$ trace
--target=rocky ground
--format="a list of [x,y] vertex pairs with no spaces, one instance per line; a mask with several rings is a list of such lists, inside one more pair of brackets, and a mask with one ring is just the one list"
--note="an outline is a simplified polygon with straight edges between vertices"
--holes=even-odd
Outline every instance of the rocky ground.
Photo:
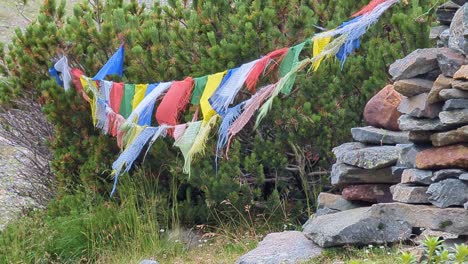
[[9,146],[0,137],[0,231],[4,228],[6,223],[14,219],[23,212],[35,207],[34,201],[30,198],[19,195],[18,192],[25,189],[28,185],[24,178],[22,178],[18,172],[24,161],[24,156],[19,149]]

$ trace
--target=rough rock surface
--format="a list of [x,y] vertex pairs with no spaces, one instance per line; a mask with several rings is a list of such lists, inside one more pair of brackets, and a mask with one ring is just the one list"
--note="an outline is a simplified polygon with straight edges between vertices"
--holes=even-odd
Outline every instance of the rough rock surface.
[[340,195],[321,192],[323,193],[320,193],[317,199],[317,211],[315,214],[316,216],[331,213],[353,209],[359,207],[359,204],[355,203],[352,202],[345,199]]
[[439,67],[442,72],[444,76],[451,77],[456,73],[465,62],[465,58],[462,53],[458,52],[455,50],[447,49],[449,50],[444,50],[444,52],[439,53],[437,56]]
[[405,144],[400,144],[396,146],[401,149],[400,150],[400,155],[397,164],[397,166],[409,168],[414,168],[416,165],[416,157],[418,153],[426,149],[431,148],[431,146],[429,145],[425,145]]
[[465,174],[461,174],[459,177],[460,180],[464,181],[468,181],[468,173],[463,173]]
[[468,200],[468,183],[462,181],[457,179],[447,179],[430,185],[427,193],[430,195],[429,200],[431,203],[438,207],[445,208],[451,206],[463,206]]
[[426,185],[430,185],[432,182],[433,172],[429,170],[409,169],[407,169],[403,171],[402,176],[401,183],[413,184]]
[[417,76],[423,74],[427,73],[438,68],[437,55],[439,52],[439,48],[431,48],[427,49],[419,49],[414,51],[404,58],[398,60],[391,65],[390,64],[389,72],[392,77],[395,81],[412,78]]
[[391,187],[391,191],[393,195],[393,200],[409,204],[429,204],[429,195],[425,193],[429,188],[426,186],[414,186],[407,184],[400,183]]
[[465,223],[468,218],[468,210],[461,208],[449,208],[443,209],[435,207],[431,205],[414,205],[399,203],[387,203],[383,204],[376,204],[369,207],[363,207],[342,212],[335,214],[316,217],[309,220],[304,226],[304,233],[318,245],[328,247],[349,244],[362,244],[381,243],[408,239],[411,233],[411,228],[422,228],[464,235],[468,235],[468,225]]
[[464,91],[468,90],[468,82],[466,81],[458,80],[456,80],[452,82],[452,88],[458,89],[461,90],[466,90]]
[[369,183],[396,183],[400,182],[400,178],[392,175],[391,168],[388,167],[386,168],[374,170],[368,170],[352,166],[347,165],[342,163],[337,163],[332,166],[331,179],[331,184],[342,186],[347,185]]
[[468,99],[450,99],[452,100],[448,100],[444,103],[443,110],[444,111],[446,111],[460,109],[468,109]]
[[434,103],[439,102],[444,100],[439,96],[440,91],[444,89],[450,89],[452,85],[451,84],[453,80],[453,79],[446,77],[443,75],[439,75],[439,76],[435,81],[428,95],[428,103]]
[[376,128],[371,126],[365,127],[357,127],[351,129],[351,133],[354,140],[365,143],[381,145],[384,144],[401,144],[410,143],[409,138],[409,133],[400,131],[392,131],[380,128]]
[[447,129],[451,127],[451,126],[443,123],[438,119],[420,119],[412,117],[408,115],[403,115],[398,119],[400,129],[406,131],[442,131]]
[[304,234],[298,231],[287,231],[285,232],[268,234],[258,245],[255,249],[242,256],[237,260],[236,264],[278,264],[301,263],[321,255],[322,249],[316,245],[310,240],[305,237]]
[[405,114],[415,117],[422,117],[433,118],[437,117],[441,110],[443,105],[440,103],[434,103],[432,104],[428,103],[428,93],[423,93],[418,95],[410,97],[404,98],[401,102],[398,108],[398,112]]
[[465,17],[467,14],[468,5],[464,4],[461,8],[459,8],[456,12],[454,16],[450,25],[450,36],[448,44],[448,47],[459,51],[466,54],[468,53],[467,44],[468,44],[465,38],[466,23],[467,23]]
[[367,146],[363,144],[358,142],[348,142],[350,143],[345,143],[339,146],[332,149],[332,151],[334,154],[337,160],[341,160],[343,155],[349,151],[354,151],[352,150],[360,149],[365,147]]
[[453,75],[454,79],[459,80],[468,80],[468,65],[464,65]]
[[468,99],[468,91],[461,90],[459,89],[444,89],[439,92],[439,96],[444,100],[455,99]]
[[416,157],[416,167],[420,169],[438,169],[455,168],[468,169],[468,146],[460,145],[454,145],[445,147],[433,148],[424,150],[418,153]]
[[431,142],[431,137],[433,134],[433,132],[431,131],[409,131],[409,138],[411,142],[418,143],[427,143]]
[[432,88],[434,84],[434,82],[425,79],[417,78],[413,78],[411,79],[407,79],[396,81],[394,84],[394,89],[398,92],[404,96],[410,97],[418,95],[424,93],[428,93]]
[[459,109],[461,110],[444,111],[439,114],[440,121],[445,124],[452,125],[461,125],[468,124],[468,109]]
[[397,109],[403,97],[403,96],[394,90],[393,85],[388,85],[369,100],[365,107],[364,112],[364,118],[366,122],[370,125],[391,130],[398,130],[398,119],[401,115]]
[[408,239],[411,234],[411,225],[405,221],[396,221],[381,214],[372,207],[363,207],[328,215],[324,215],[313,218],[305,223],[303,232],[306,236],[317,244],[322,247],[329,247],[350,244],[366,245],[375,243],[380,244],[388,242],[395,242]]
[[441,23],[446,25],[450,25],[457,10],[459,9],[460,5],[457,4],[452,1],[447,1],[449,2],[446,2],[437,8],[436,12],[437,20]]
[[373,203],[384,203],[393,202],[392,195],[390,191],[390,185],[386,184],[363,184],[361,185],[353,185],[345,187],[342,192],[342,195],[344,199],[352,201],[361,201]]
[[468,125],[467,125],[457,129],[446,132],[438,133],[436,133],[431,136],[431,140],[433,145],[438,147],[443,146],[460,143],[464,143],[468,142]]
[[458,169],[445,169],[443,170],[439,170],[434,172],[433,174],[432,181],[435,182],[441,181],[446,179],[453,178],[455,179],[458,178],[465,173],[466,173],[466,171]]
[[368,147],[354,150],[344,153],[339,161],[344,163],[350,165],[365,169],[378,169],[388,167],[396,164],[399,156],[400,149],[394,146],[379,146],[375,147]]

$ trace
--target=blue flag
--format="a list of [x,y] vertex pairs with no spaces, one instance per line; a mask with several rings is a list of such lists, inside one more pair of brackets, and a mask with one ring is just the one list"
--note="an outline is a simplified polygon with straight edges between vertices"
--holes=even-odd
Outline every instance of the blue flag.
[[93,78],[93,80],[103,80],[107,75],[116,74],[122,77],[123,73],[124,63],[124,45],[121,45],[119,49],[113,55],[108,61],[101,69]]

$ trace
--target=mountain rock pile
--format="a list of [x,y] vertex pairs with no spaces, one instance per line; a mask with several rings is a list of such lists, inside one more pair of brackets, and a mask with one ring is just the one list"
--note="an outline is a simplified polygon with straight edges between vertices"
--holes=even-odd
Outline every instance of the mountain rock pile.
[[462,238],[468,234],[468,58],[468,4],[463,1],[449,1],[438,9],[437,14],[441,25],[431,29],[431,38],[437,39],[437,48],[419,49],[392,64],[388,70],[394,83],[385,87],[368,102],[364,111],[364,119],[371,126],[354,128],[350,131],[355,142],[346,143],[333,149],[337,162],[332,166],[331,182],[341,194],[320,193],[317,212],[304,226],[304,234],[318,245],[324,247],[352,244],[386,243],[405,240],[424,230],[442,231]]

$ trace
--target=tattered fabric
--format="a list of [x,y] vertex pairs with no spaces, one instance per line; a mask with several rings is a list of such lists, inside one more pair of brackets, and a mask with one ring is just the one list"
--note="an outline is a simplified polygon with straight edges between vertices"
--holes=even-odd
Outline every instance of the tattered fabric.
[[366,14],[370,12],[374,9],[379,5],[383,3],[388,0],[372,0],[369,4],[364,7],[359,11],[353,14],[352,17],[357,17]]
[[[317,39],[313,42],[313,57],[315,57],[319,55],[330,42],[333,39],[330,37],[323,37],[325,38]],[[314,62],[312,67],[314,71],[317,71],[320,66],[321,62],[323,61],[324,57],[321,57]]]
[[[281,64],[279,69],[280,73],[280,77],[285,77],[298,62],[300,53],[306,44],[310,42],[308,40],[290,48],[284,58]],[[292,88],[295,81],[296,76],[292,76],[294,77],[289,79],[288,83],[285,83],[285,84],[281,91],[284,94],[288,94],[290,93]]]
[[72,78],[71,73],[70,74],[71,69],[68,64],[68,60],[67,57],[64,56],[56,62],[54,66],[54,67],[57,71],[61,73],[61,77],[63,82],[63,86],[66,92],[67,91],[70,89],[70,83],[72,82]]
[[145,96],[148,85],[149,84],[136,84],[135,87],[135,93],[134,97],[132,101],[132,112],[138,106]]
[[124,91],[119,113],[125,118],[127,119],[128,118],[132,111],[132,103],[135,91],[135,84],[125,84],[124,87]]
[[121,83],[113,82],[111,91],[110,96],[110,100],[109,104],[112,109],[115,113],[120,113],[120,109],[124,92],[124,83]]
[[71,69],[72,81],[78,94],[82,94],[81,95],[85,100],[89,102],[90,100],[90,99],[86,93],[84,92],[83,85],[81,81],[81,76],[83,76],[83,71],[77,68]]
[[273,66],[269,68],[273,68],[280,63],[288,51],[288,48],[283,48],[278,50],[271,52],[260,59],[258,61],[252,69],[247,77],[245,82],[247,89],[254,93],[255,93],[257,84],[259,79],[263,73],[264,75],[269,64]]
[[[171,86],[161,102],[159,106],[156,111],[156,119],[160,125],[164,124],[172,126],[177,125],[178,123],[179,116],[184,110],[188,104],[193,86],[193,79],[189,77],[182,81],[177,81],[173,82]],[[172,129],[167,132],[172,136]]]
[[101,69],[93,78],[93,80],[103,80],[108,75],[116,74],[122,77],[124,68],[124,45],[121,45],[119,48],[106,63]]
[[190,172],[191,156],[189,155],[189,151],[190,151],[194,143],[199,132],[200,128],[202,124],[202,121],[198,121],[196,122],[190,122],[184,132],[182,136],[181,136],[175,141],[174,146],[178,147],[181,151],[183,155],[184,159],[184,167],[183,171],[184,173],[188,173],[190,177]]
[[215,91],[222,81],[224,76],[227,72],[226,71],[224,72],[220,72],[215,74],[209,75],[207,79],[207,83],[204,91],[201,97],[200,102],[200,107],[202,112],[203,118],[203,122],[204,124],[208,122],[211,118],[212,116],[216,115],[216,111],[212,108],[209,102],[209,99]]
[[194,78],[194,81],[195,83],[191,99],[191,104],[194,105],[199,105],[200,103],[201,96],[202,96],[206,86],[208,80],[208,76],[204,76],[202,77]]

